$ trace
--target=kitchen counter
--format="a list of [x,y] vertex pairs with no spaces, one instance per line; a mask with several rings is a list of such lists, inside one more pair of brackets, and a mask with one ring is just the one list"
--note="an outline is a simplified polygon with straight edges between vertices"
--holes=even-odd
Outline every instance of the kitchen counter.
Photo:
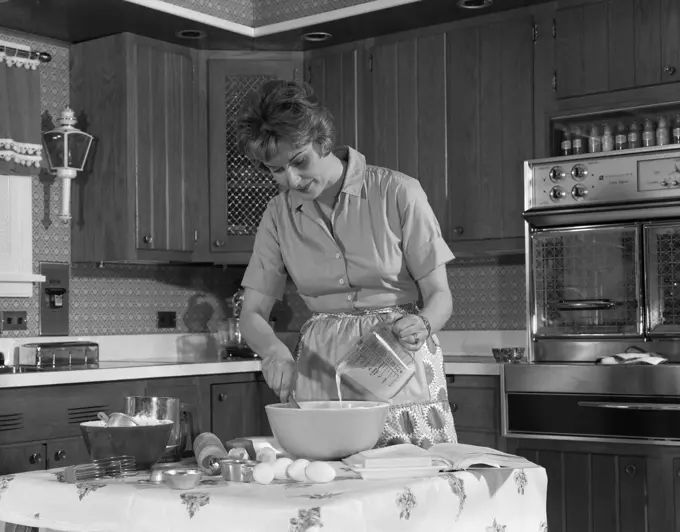
[[[243,373],[262,371],[260,359],[222,358],[218,356],[215,344],[209,335],[197,334],[165,334],[161,335],[146,335],[69,337],[68,340],[86,340],[96,342],[100,345],[99,368],[55,371],[32,371],[20,373],[0,373],[0,388],[56,385],[94,382]],[[466,346],[456,341],[456,336],[449,331],[438,335],[444,351],[445,373],[449,375],[500,375],[501,367],[488,353],[489,347],[481,347],[481,335],[465,335]],[[0,351],[4,351],[10,364],[16,355],[19,344],[40,341],[65,341],[64,337],[44,338],[28,338],[0,339]],[[292,348],[297,338],[297,333],[279,333],[280,338]],[[493,341],[507,343],[508,339],[499,337]]]
[[[55,385],[60,384],[71,384],[104,381],[115,381],[175,377],[256,372],[261,371],[261,361],[257,359],[227,358],[221,360],[213,359],[198,358],[191,360],[166,359],[144,360],[122,360],[100,361],[99,368],[83,369],[31,371],[17,374],[0,374],[0,388]],[[496,363],[493,358],[487,357],[453,355],[455,356],[445,356],[445,371],[447,375],[499,375],[501,365]]]
[[445,374],[450,375],[500,375],[502,364],[497,363],[493,357],[483,356],[448,355],[444,355]]

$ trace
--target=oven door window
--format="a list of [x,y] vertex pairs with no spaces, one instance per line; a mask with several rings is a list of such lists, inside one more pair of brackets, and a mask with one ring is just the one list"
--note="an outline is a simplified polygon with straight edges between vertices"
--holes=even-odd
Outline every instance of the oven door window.
[[648,225],[645,229],[647,272],[648,322],[650,336],[680,336],[680,223]]
[[573,229],[539,231],[532,234],[532,272],[533,308],[532,325],[534,336],[550,338],[591,336],[602,337],[619,337],[640,336],[643,332],[643,314],[641,302],[640,245],[640,228],[635,225],[589,227]]

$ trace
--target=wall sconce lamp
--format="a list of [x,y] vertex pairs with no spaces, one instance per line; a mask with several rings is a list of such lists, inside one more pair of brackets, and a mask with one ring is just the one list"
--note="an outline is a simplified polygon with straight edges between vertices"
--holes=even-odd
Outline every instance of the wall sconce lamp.
[[57,120],[59,127],[42,134],[42,141],[47,156],[50,172],[62,180],[61,209],[58,217],[66,223],[71,219],[71,180],[75,178],[78,172],[83,170],[93,140],[92,136],[74,127],[77,121],[73,111],[67,106]]

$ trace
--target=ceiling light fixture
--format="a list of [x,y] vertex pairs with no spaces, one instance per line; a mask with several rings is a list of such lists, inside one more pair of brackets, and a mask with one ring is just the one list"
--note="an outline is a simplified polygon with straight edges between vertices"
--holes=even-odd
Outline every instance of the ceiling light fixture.
[[493,4],[493,0],[457,0],[457,4],[460,8],[467,9],[480,9],[489,7]]
[[303,35],[303,39],[309,42],[323,42],[332,39],[332,34],[325,32],[310,32]]
[[186,30],[181,30],[176,33],[176,36],[183,39],[197,40],[206,37],[206,33],[202,30],[188,29],[184,29]]

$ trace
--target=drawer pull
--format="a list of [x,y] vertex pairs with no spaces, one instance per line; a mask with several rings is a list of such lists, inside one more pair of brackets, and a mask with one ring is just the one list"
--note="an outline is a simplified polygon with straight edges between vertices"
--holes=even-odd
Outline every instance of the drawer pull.
[[626,474],[630,475],[631,476],[635,475],[636,471],[636,469],[634,465],[630,464],[626,466],[625,469]]
[[457,411],[458,409],[458,405],[455,403],[450,403],[451,412],[453,413]]
[[58,451],[57,451],[54,456],[55,457],[55,461],[62,461],[66,459],[66,453],[63,449]]
[[227,396],[228,395],[224,393],[220,393],[218,396],[218,401],[222,402],[226,400]]
[[40,453],[35,453],[31,455],[29,459],[29,463],[33,465],[38,464],[42,462],[42,457]]

